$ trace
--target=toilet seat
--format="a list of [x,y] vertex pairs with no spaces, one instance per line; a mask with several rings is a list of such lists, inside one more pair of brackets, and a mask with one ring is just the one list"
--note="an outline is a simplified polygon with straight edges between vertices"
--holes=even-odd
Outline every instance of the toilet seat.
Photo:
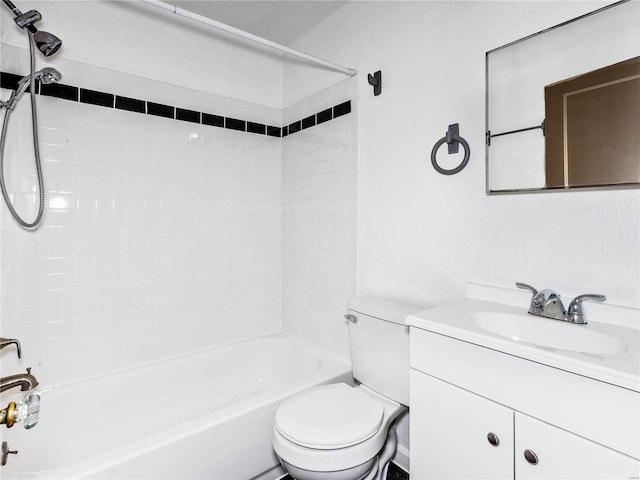
[[383,423],[384,407],[381,402],[369,396],[362,390],[342,383],[318,387],[289,398],[279,406],[275,420],[275,429],[288,440],[303,447],[321,450],[330,450],[349,447],[368,440],[379,431]]

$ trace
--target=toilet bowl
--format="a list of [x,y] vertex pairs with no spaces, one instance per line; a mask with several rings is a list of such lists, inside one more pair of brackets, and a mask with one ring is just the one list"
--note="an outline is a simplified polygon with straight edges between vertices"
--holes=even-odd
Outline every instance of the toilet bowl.
[[285,469],[297,480],[363,480],[376,478],[379,468],[379,454],[386,443],[390,425],[406,408],[398,403],[378,394],[365,386],[352,387],[344,383],[317,387],[290,398],[281,404],[276,414],[273,443],[274,449]]
[[283,401],[277,409],[273,430],[273,447],[283,467],[297,480],[379,480],[385,474],[388,463],[395,453],[397,444],[393,421],[409,407],[409,329],[405,322],[406,316],[424,309],[407,303],[370,296],[353,298],[350,302],[347,318],[353,374],[358,386],[351,386],[343,383],[320,386],[295,395]]

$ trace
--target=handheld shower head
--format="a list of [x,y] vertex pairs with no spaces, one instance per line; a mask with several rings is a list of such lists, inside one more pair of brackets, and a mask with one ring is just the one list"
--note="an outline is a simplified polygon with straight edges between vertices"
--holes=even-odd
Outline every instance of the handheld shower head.
[[60,72],[54,68],[50,67],[46,67],[35,73],[36,80],[37,78],[44,84],[57,83],[62,77]]
[[[22,29],[27,29],[29,41],[30,74],[19,81],[16,89],[11,95],[8,102],[0,101],[0,108],[5,108],[0,135],[0,190],[10,213],[23,228],[29,229],[39,225],[43,217],[45,205],[45,196],[43,175],[39,150],[35,82],[38,78],[44,85],[56,82],[61,78],[61,74],[56,70],[49,67],[35,72],[35,47],[44,55],[49,56],[55,53],[60,47],[62,43],[60,39],[48,32],[40,31],[33,25],[43,18],[38,11],[30,10],[24,14],[9,0],[1,0],[15,15],[15,23]],[[25,220],[15,209],[6,187],[5,178],[3,170],[5,145],[7,129],[11,113],[30,84],[32,136],[35,158],[39,197],[38,213],[32,222]]]
[[[31,79],[30,75],[26,75],[19,80],[16,90],[12,94],[8,101],[2,103],[2,106],[14,111],[16,105],[31,83]],[[35,79],[40,81],[44,84],[49,84],[57,82],[63,77],[60,72],[54,68],[50,67],[46,67],[34,73]]]

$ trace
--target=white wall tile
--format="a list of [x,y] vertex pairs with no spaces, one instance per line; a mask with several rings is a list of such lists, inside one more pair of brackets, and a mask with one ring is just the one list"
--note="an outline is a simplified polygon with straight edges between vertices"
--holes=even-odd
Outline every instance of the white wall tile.
[[[282,206],[283,210],[282,259],[283,328],[331,353],[349,361],[349,352],[347,330],[343,317],[348,299],[354,293],[355,265],[355,238],[350,232],[354,228],[352,212],[355,208],[356,195],[351,179],[356,163],[353,129],[354,115],[349,115],[312,127],[284,138],[282,160]],[[285,109],[283,115],[285,122],[298,120],[350,99],[344,92],[350,90],[350,80],[339,85],[321,92]],[[335,162],[335,155],[343,149],[341,161]]]
[[[20,337],[25,353],[24,361],[5,364],[9,368],[29,364],[44,386],[67,381],[279,329],[281,296],[280,140],[267,137],[38,96],[41,117],[41,149],[44,166],[47,207],[44,224],[34,231],[26,232],[11,219],[4,204],[0,208],[0,259],[2,267],[0,293],[3,336]],[[144,84],[148,95],[137,97],[190,108],[207,104],[216,112],[219,105],[240,118],[279,124],[280,111],[218,97],[95,67],[67,61],[69,83],[118,92],[123,83]],[[34,209],[34,181],[28,108],[15,114],[18,139],[7,148],[9,187],[25,210]],[[13,60],[3,56],[0,67],[5,68]],[[176,330],[189,332],[176,342]]]

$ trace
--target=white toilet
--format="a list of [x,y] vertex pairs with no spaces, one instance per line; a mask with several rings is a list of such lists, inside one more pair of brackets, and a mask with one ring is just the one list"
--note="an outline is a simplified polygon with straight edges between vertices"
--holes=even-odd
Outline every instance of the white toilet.
[[397,446],[395,429],[389,428],[393,422],[409,406],[409,327],[404,323],[407,316],[424,308],[396,301],[367,296],[356,298],[349,302],[349,330],[353,375],[359,384],[355,387],[342,383],[319,386],[290,397],[279,406],[275,416],[273,447],[283,466],[294,479],[301,480],[367,480],[381,478]]

